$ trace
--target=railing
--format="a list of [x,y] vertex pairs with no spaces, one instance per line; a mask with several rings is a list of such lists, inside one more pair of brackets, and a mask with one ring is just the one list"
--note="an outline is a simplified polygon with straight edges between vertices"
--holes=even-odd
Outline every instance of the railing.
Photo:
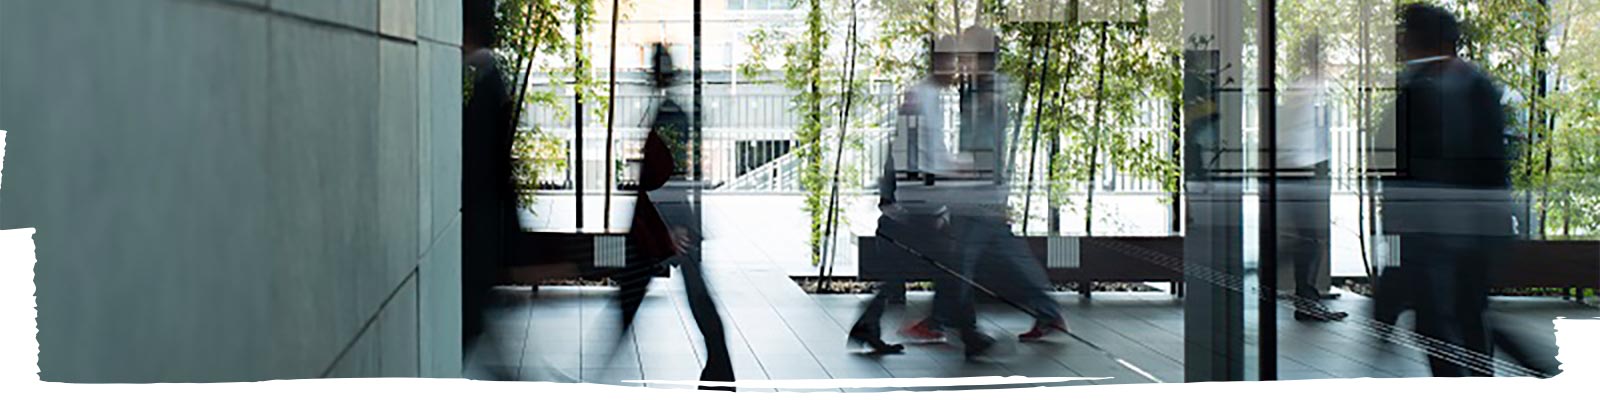
[[[799,119],[790,108],[791,96],[771,93],[741,94],[721,93],[703,96],[705,108],[700,153],[702,179],[715,188],[727,187],[726,191],[798,191],[798,173],[789,171],[797,165],[792,154],[798,148],[793,135]],[[582,183],[586,191],[603,191],[607,171],[614,171],[613,183],[625,181],[626,168],[605,165],[605,124],[589,115],[585,116],[583,147],[583,177],[572,176],[576,166],[574,142],[576,136],[571,119],[562,119],[562,110],[535,107],[524,120],[525,125],[541,127],[545,134],[553,136],[567,158],[569,167],[564,171],[550,171],[542,176],[541,187],[571,190],[575,184]],[[658,97],[640,94],[619,95],[616,101],[616,125],[611,143],[614,162],[621,163],[638,158],[647,131],[645,117],[655,109]],[[858,101],[857,114],[851,118],[858,123],[877,121],[876,125],[884,125],[891,116],[893,93],[885,91],[868,95]],[[864,151],[846,151],[846,168],[871,168],[873,163],[867,154],[875,154],[884,128],[851,126],[851,137],[868,137]],[[823,129],[823,138],[829,150],[837,144],[837,125]],[[588,104],[585,109],[592,110],[601,104]],[[834,153],[825,151],[825,158],[832,160]],[[681,105],[686,105],[686,99],[674,98]],[[832,172],[832,161],[825,170]]]
[[[1135,113],[1135,125],[1127,130],[1129,134],[1126,140],[1133,143],[1148,142],[1151,150],[1161,157],[1171,157],[1173,142],[1170,102],[1159,99],[1151,99],[1140,103]],[[1012,127],[1008,127],[1008,147],[1015,147],[1012,178],[1013,186],[1024,191],[1029,181],[1029,170],[1034,171],[1031,181],[1036,196],[1048,189],[1050,180],[1050,159],[1052,155],[1047,143],[1043,138],[1039,141],[1037,157],[1031,157],[1029,133],[1032,117],[1026,117],[1029,121],[1017,135],[1015,145],[1009,142]],[[1097,171],[1093,184],[1094,192],[1101,193],[1156,194],[1166,193],[1161,180],[1137,176],[1127,171],[1103,168]],[[1066,185],[1065,189],[1068,194],[1082,194],[1088,192],[1091,186],[1089,182],[1074,182]],[[1096,161],[1100,166],[1115,165],[1115,161],[1109,153],[1103,150]],[[1034,163],[1030,170],[1029,160]]]
[[[799,160],[794,153],[801,148],[792,135],[800,120],[791,108],[792,97],[783,93],[762,93],[753,89],[754,94],[719,93],[705,96],[702,177],[716,190],[726,192],[799,192]],[[603,189],[606,171],[616,171],[613,182],[625,181],[620,168],[604,166],[606,124],[593,118],[584,118],[584,177],[572,177],[574,132],[570,121],[563,123],[555,109],[535,108],[524,123],[543,127],[545,132],[555,137],[569,159],[567,171],[547,171],[541,183],[542,188],[569,189],[581,181],[587,191],[598,192]],[[881,153],[893,126],[898,96],[885,89],[864,97],[856,122],[870,126],[850,127],[851,136],[859,139],[863,146],[846,148],[843,166],[861,172],[842,184],[847,188],[870,187],[881,168]],[[1330,105],[1332,158],[1330,165],[1337,192],[1355,191],[1353,172],[1361,161],[1362,152],[1368,145],[1350,115],[1350,105],[1336,102]],[[612,144],[613,160],[637,159],[646,133],[644,116],[654,108],[653,95],[618,95],[616,117],[618,122]],[[1150,150],[1165,157],[1173,154],[1171,132],[1171,104],[1162,99],[1150,99],[1137,106],[1135,123],[1126,139],[1133,142],[1148,141]],[[1049,183],[1049,149],[1041,141],[1038,157],[1030,157],[1028,145],[1026,125],[1011,144],[1013,127],[1006,128],[1008,150],[1014,146],[1012,181],[1019,190],[1028,183],[1029,159],[1033,159],[1035,193],[1040,193]],[[1166,194],[1162,182],[1112,168],[1100,170],[1093,183],[1096,193]],[[1260,156],[1253,95],[1246,95],[1243,111],[1244,168],[1257,169]],[[944,126],[947,144],[954,148],[959,132],[959,103],[953,95],[947,95]],[[825,174],[832,174],[838,130],[837,125],[823,129]],[[1068,184],[1068,193],[1083,193],[1089,190],[1089,181]],[[1104,152],[1097,161],[1101,166],[1117,164]],[[1255,190],[1254,180],[1246,180],[1246,192]]]
[[800,160],[796,151],[791,151],[718,187],[718,191],[735,192],[800,192],[799,181],[795,176],[799,170]]
[[[1329,142],[1331,154],[1329,161],[1329,177],[1333,184],[1333,192],[1343,194],[1357,193],[1358,189],[1360,170],[1364,161],[1362,152],[1371,145],[1367,139],[1361,135],[1361,130],[1354,118],[1353,105],[1344,102],[1330,101],[1328,107]],[[1264,151],[1261,142],[1256,94],[1244,94],[1243,101],[1244,116],[1242,120],[1242,131],[1244,143],[1244,169],[1260,172],[1264,167],[1260,159]],[[1257,193],[1259,180],[1251,179],[1245,181],[1244,193]]]

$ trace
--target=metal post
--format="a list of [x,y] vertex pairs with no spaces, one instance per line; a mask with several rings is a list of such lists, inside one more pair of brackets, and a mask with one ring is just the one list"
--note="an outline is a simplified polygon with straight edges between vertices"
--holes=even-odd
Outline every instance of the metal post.
[[[1033,131],[1030,139],[1029,164],[1024,203],[1023,234],[1026,235],[1031,215],[1032,194],[1036,172],[1038,147],[1038,138],[1041,130],[1040,126],[1045,100],[1044,92],[1048,82],[1049,72],[1054,68],[1047,68],[1053,65],[1052,61],[1053,53],[1052,40],[1057,32],[1046,23],[1045,28],[1051,30],[1046,35],[1044,42],[1045,54],[1044,63],[1040,65],[1042,71],[1039,83],[1037,104],[1035,108]],[[1055,235],[1054,224],[1048,233]],[[1047,202],[1050,198],[1049,191],[1047,191]],[[1054,213],[1046,214],[1053,217]],[[1051,203],[1048,207],[1055,207]]]
[[[1227,0],[1190,0],[1183,3],[1185,53],[1184,80],[1185,130],[1183,151],[1185,180],[1183,197],[1188,221],[1184,226],[1184,269],[1187,285],[1184,291],[1184,364],[1186,382],[1238,381],[1246,379],[1244,295],[1233,288],[1242,287],[1242,180],[1229,175],[1242,166],[1238,149],[1241,138],[1242,109],[1240,88],[1243,33],[1240,3]],[[1196,277],[1224,276],[1221,282]]]
[[1276,0],[1260,0],[1257,31],[1258,36],[1258,133],[1264,144],[1263,156],[1265,175],[1265,184],[1260,195],[1259,258],[1260,269],[1258,286],[1262,294],[1257,301],[1259,336],[1259,379],[1265,381],[1277,380],[1276,294],[1278,262],[1277,235],[1278,231],[1276,209],[1277,205],[1278,173],[1277,169],[1276,94],[1275,72],[1276,64]]
[[1093,117],[1094,125],[1091,138],[1090,156],[1088,160],[1089,168],[1089,174],[1086,187],[1085,218],[1085,235],[1093,237],[1093,207],[1099,161],[1100,136],[1104,129],[1101,118],[1104,99],[1105,68],[1109,22],[1100,22],[1100,37],[1098,51],[1096,100],[1094,104]]

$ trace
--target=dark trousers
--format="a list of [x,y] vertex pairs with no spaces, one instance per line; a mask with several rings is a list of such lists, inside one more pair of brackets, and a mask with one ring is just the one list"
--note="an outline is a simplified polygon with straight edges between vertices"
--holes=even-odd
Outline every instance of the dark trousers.
[[[705,278],[703,267],[697,258],[691,254],[670,259],[665,262],[676,266],[683,279],[691,313],[702,336],[707,353],[707,361],[700,376],[700,381],[733,382],[735,378],[725,332],[718,310]],[[619,286],[618,301],[622,312],[623,334],[629,329],[647,293],[650,281],[665,265],[651,264],[647,265],[634,265],[613,277]],[[699,225],[692,209],[688,208],[685,193],[668,189],[653,193],[658,200],[657,205],[668,225],[684,227],[694,230]],[[734,390],[730,387],[715,387],[701,386],[701,390]]]
[[[703,338],[707,353],[707,361],[700,377],[702,381],[732,382],[735,378],[726,341],[726,334],[717,308],[705,279],[703,268],[700,263],[680,258],[676,269],[682,276],[691,313]],[[633,267],[612,277],[619,285],[618,299],[622,312],[623,334],[629,329],[648,291],[648,285],[658,270],[654,267]]]
[[1318,280],[1329,244],[1330,219],[1329,204],[1331,189],[1328,163],[1324,162],[1313,166],[1314,177],[1280,179],[1278,209],[1278,226],[1279,264],[1290,263],[1293,267],[1293,292],[1297,299],[1295,303],[1299,311],[1320,311],[1321,291],[1318,287]]
[[[462,218],[462,263],[461,268],[462,324],[463,356],[469,351],[494,359],[480,360],[493,376],[488,379],[499,380],[515,380],[515,371],[504,368],[509,364],[501,357],[507,356],[499,341],[491,337],[490,314],[495,305],[493,290],[507,263],[506,241],[517,233],[513,210],[491,204],[464,207]],[[498,213],[481,211],[499,209]]]
[[[951,243],[939,229],[936,224],[937,217],[932,215],[914,215],[907,217],[907,221],[898,221],[887,216],[880,216],[876,234],[882,239],[895,240],[899,245],[878,240],[876,251],[904,255],[898,258],[911,260],[916,265],[900,265],[885,269],[890,275],[877,284],[875,296],[867,301],[862,314],[852,326],[853,331],[870,338],[881,338],[881,318],[891,300],[904,298],[906,277],[903,273],[910,270],[928,270],[936,277],[948,275],[920,258],[901,248],[901,244],[931,258],[945,262],[950,249]],[[935,286],[941,291],[948,286]]]
[[905,279],[887,279],[879,282],[875,290],[874,296],[867,301],[862,313],[852,326],[852,334],[858,334],[866,338],[882,338],[881,320],[890,302],[896,298],[896,289],[900,292],[899,296],[904,296]]
[[[1025,306],[1042,322],[1053,322],[1062,319],[1058,304],[1049,295],[1050,290],[1048,278],[1024,239],[1014,236],[1003,219],[997,217],[965,217],[955,219],[959,236],[955,245],[959,259],[957,272],[976,282],[983,281],[991,289]],[[933,317],[941,325],[957,329],[975,328],[975,288],[969,283],[946,272],[935,279],[938,290],[935,295]]]
[[[1431,369],[1435,377],[1490,376],[1495,372],[1485,361],[1493,354],[1490,344],[1489,328],[1486,324],[1488,272],[1508,256],[1511,238],[1469,235],[1425,234],[1409,234],[1402,236],[1401,262],[1411,284],[1409,288],[1416,313],[1417,332],[1435,340],[1425,343]],[[1459,358],[1456,362],[1450,359],[1451,355]],[[1475,360],[1459,360],[1460,356]]]
[[955,271],[939,271],[933,279],[935,290],[930,318],[942,327],[959,331],[976,329],[976,316],[974,291],[962,277],[975,280],[979,265],[976,254],[980,246],[984,231],[974,228],[969,217],[952,218],[955,240],[950,247],[955,262],[944,264]]
[[[1286,245],[1288,254],[1284,254],[1294,265],[1294,295],[1302,300],[1315,301],[1320,300],[1322,293],[1318,287],[1319,270],[1322,266],[1323,256],[1327,246],[1325,230],[1309,229],[1301,229],[1293,232],[1293,237],[1280,239],[1280,244]],[[1310,304],[1302,301],[1296,304]]]
[[[1402,268],[1396,270],[1380,293],[1390,303],[1381,318],[1388,319],[1408,305],[1416,311],[1417,332],[1440,342],[1427,345],[1431,370],[1436,377],[1492,376],[1495,372],[1488,359],[1497,350],[1503,351],[1523,367],[1550,377],[1559,372],[1551,346],[1540,346],[1495,324],[1488,310],[1489,273],[1508,261],[1513,238],[1465,235],[1408,234],[1402,236]],[[1454,353],[1458,356],[1472,356],[1478,359],[1466,363],[1448,360],[1442,353]],[[1445,344],[1457,346],[1478,354],[1463,354]]]
[[473,345],[481,335],[487,332],[487,315],[493,303],[492,290],[506,263],[506,240],[510,235],[505,224],[505,213],[495,214],[477,210],[494,210],[494,204],[467,209],[462,216],[463,241],[461,270],[463,339],[463,346]]

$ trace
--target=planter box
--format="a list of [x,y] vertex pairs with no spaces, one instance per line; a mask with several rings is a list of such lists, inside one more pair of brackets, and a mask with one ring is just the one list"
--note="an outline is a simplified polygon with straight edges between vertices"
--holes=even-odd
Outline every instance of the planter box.
[[[1087,294],[1090,282],[1150,282],[1154,281],[1181,282],[1183,278],[1182,263],[1163,263],[1172,260],[1181,261],[1183,257],[1183,237],[1128,237],[1104,236],[1100,237],[1024,237],[1033,253],[1052,281],[1058,283],[1079,282],[1080,293]],[[888,242],[867,235],[858,237],[860,279],[878,280],[899,276],[911,281],[928,280],[943,272],[919,258]],[[1138,251],[1146,254],[1129,254]]]

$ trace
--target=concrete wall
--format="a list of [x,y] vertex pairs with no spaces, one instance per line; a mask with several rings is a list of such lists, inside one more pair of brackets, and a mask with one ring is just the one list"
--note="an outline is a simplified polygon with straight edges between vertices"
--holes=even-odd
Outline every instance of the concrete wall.
[[460,1],[443,0],[0,0],[0,129],[9,129],[4,188],[0,193],[0,229],[35,227],[41,377],[48,381],[89,382],[229,381],[298,378],[388,376],[460,376],[459,324]]

